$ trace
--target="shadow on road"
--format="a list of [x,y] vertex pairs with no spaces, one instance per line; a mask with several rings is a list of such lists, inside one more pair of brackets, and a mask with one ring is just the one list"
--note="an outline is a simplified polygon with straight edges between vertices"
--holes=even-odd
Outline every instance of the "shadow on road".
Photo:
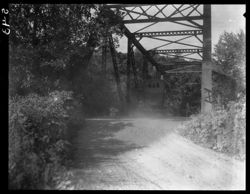
[[94,120],[92,121],[88,120],[85,125],[79,132],[77,137],[75,138],[73,146],[72,161],[72,168],[85,168],[94,167],[101,163],[106,162],[104,161],[114,160],[116,156],[125,152],[133,149],[140,148],[138,145],[126,143],[126,142],[113,138],[113,134],[128,127],[132,127],[133,125],[132,123],[128,123],[118,122],[114,123],[109,120]]

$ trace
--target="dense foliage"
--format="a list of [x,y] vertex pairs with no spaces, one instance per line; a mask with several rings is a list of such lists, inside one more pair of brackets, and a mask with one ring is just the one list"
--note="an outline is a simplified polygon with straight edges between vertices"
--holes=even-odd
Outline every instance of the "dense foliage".
[[[31,80],[32,76],[35,77],[35,82],[30,82],[26,84],[26,90],[31,89],[43,88],[48,91],[52,85],[56,83],[58,87],[67,90],[73,90],[75,94],[83,90],[86,71],[94,51],[102,46],[104,32],[111,33],[122,34],[116,25],[119,21],[119,12],[115,17],[111,17],[111,14],[100,5],[91,4],[79,5],[35,4],[37,5],[15,4],[10,4],[10,10],[11,14],[10,23],[13,29],[10,38],[10,52],[11,68],[17,72],[22,68],[25,76],[28,73],[27,79]],[[50,82],[46,88],[39,86],[44,82]],[[18,80],[13,81],[13,85],[17,87]],[[41,93],[48,92],[46,91],[38,91]],[[16,76],[11,76],[14,80]]]
[[43,188],[49,183],[53,183],[52,179],[55,175],[58,169],[62,169],[62,164],[67,160],[67,153],[70,147],[68,143],[73,137],[77,129],[81,128],[86,114],[93,114],[90,105],[94,105],[98,113],[107,113],[111,106],[117,102],[113,98],[115,91],[110,90],[113,85],[112,80],[108,82],[103,82],[100,73],[100,60],[97,64],[92,54],[102,48],[104,34],[114,33],[120,37],[121,33],[117,25],[120,20],[120,13],[115,11],[115,17],[101,5],[91,4],[9,4],[11,33],[9,41],[9,189],[30,189]]
[[219,40],[215,47],[213,57],[214,55],[214,63],[222,68],[223,70],[228,76],[223,76],[219,74],[213,74],[213,93],[214,99],[217,99],[217,103],[225,107],[230,103],[228,102],[237,100],[240,95],[245,95],[246,87],[245,83],[246,83],[245,75],[246,67],[246,49],[245,34],[242,30],[238,33],[231,33],[225,32],[221,35]]
[[180,130],[181,134],[189,138],[195,142],[209,148],[231,155],[235,156],[242,159],[245,157],[246,141],[246,118],[245,114],[246,108],[246,102],[243,96],[237,103],[233,102],[229,105],[229,110],[223,109],[215,110],[211,112],[204,114],[199,114],[201,115],[191,117],[191,120],[187,122]]
[[64,121],[67,117],[67,113],[63,107],[64,101],[72,95],[70,93],[63,91],[61,92],[55,91],[48,96],[42,97],[36,94],[30,94],[25,97],[14,97],[9,99],[9,183],[10,188],[23,189],[31,189],[40,188],[52,181],[51,173],[56,172],[66,157],[67,146],[68,144],[66,134],[67,127]]

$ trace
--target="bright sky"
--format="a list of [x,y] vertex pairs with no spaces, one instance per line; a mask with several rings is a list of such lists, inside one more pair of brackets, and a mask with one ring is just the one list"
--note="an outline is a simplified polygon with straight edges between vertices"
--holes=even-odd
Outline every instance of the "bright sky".
[[[213,46],[218,43],[219,37],[224,31],[231,32],[237,32],[241,29],[245,31],[245,27],[246,22],[245,21],[245,17],[242,15],[245,13],[246,9],[244,4],[220,4],[222,5],[217,4],[216,5],[212,5],[212,44]],[[152,26],[152,28],[148,28],[147,31],[153,31],[157,30],[162,31],[167,29],[168,30],[181,30],[181,29],[173,25],[166,26],[166,23],[159,23],[157,27],[157,25]],[[152,39],[143,38],[141,42],[143,46],[147,49],[153,48],[155,46],[159,46],[159,42],[155,42],[153,43]],[[125,53],[127,52],[127,39],[124,35],[124,37],[120,39],[120,46],[118,49],[118,51]],[[131,32],[133,32],[145,26],[145,24],[129,24],[127,26]],[[166,39],[171,40],[175,40],[175,38],[173,37],[169,37]],[[160,42],[160,45],[164,43]],[[195,41],[193,40],[188,40],[191,41]],[[187,28],[184,29],[188,29],[188,26]]]

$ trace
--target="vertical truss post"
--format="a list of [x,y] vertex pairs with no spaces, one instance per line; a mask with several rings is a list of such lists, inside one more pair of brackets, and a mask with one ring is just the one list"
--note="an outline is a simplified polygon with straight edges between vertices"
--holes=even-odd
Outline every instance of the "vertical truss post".
[[127,92],[126,99],[127,103],[130,103],[130,75],[131,65],[132,59],[131,61],[132,56],[131,58],[132,50],[133,50],[132,47],[132,42],[128,37],[127,53]]
[[102,69],[103,77],[106,78],[106,68],[107,54],[107,39],[105,36],[103,39],[102,54]]
[[122,105],[122,110],[123,108],[123,99],[121,86],[120,82],[120,78],[118,68],[116,57],[116,52],[114,46],[112,35],[111,35],[107,38],[109,38],[109,45],[112,59],[113,63],[114,73],[117,86],[118,93],[120,100],[120,101]]
[[137,72],[135,64],[135,61],[134,52],[132,48],[131,58],[132,66],[134,78],[135,93],[135,94],[138,101],[140,100],[140,92],[138,90],[140,89],[139,86],[137,74]]
[[134,52],[132,48],[131,55],[131,61],[133,72],[134,78],[135,88],[138,88],[138,81],[136,68],[135,63]]
[[201,111],[202,113],[211,111],[212,109],[212,97],[212,73],[211,48],[212,50],[211,43],[211,5],[207,4],[204,4],[203,8],[204,10],[203,15],[204,13],[203,30],[203,54],[202,69],[202,73],[201,92]]

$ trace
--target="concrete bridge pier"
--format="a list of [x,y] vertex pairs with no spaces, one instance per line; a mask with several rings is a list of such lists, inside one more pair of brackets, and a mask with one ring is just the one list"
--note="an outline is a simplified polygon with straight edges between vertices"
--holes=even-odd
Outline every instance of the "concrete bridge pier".
[[206,3],[203,7],[204,11],[203,31],[203,55],[202,70],[201,89],[201,111],[202,113],[209,112],[212,110],[212,63],[211,52],[212,48],[211,43],[211,5]]

